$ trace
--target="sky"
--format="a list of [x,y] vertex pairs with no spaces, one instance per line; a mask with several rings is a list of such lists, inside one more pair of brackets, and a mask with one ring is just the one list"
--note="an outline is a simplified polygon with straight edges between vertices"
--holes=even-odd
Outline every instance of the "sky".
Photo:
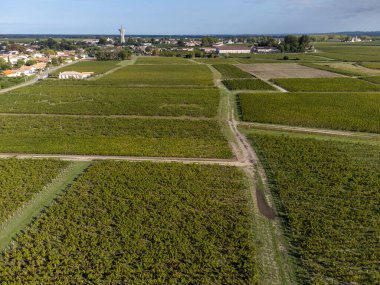
[[116,34],[119,27],[122,23],[127,30],[126,34],[171,34],[203,35],[214,34],[273,34],[296,33],[318,33],[352,31],[380,31],[380,0],[208,0],[75,0],[19,0],[1,2],[0,34]]

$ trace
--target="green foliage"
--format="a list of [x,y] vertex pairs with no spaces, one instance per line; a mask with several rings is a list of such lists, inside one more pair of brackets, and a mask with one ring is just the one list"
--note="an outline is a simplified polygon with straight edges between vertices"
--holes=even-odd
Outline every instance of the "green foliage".
[[3,282],[64,284],[68,281],[79,284],[256,284],[257,278],[254,261],[254,252],[250,198],[243,182],[243,173],[237,169],[228,167],[173,164],[104,162],[95,164],[53,205],[46,212],[27,232],[19,237],[14,245],[0,257],[0,278]]
[[380,61],[380,46],[373,45],[373,46],[349,45],[334,45],[328,44],[330,45],[317,45],[317,49],[323,52],[323,56],[331,58],[337,60],[353,62],[367,62]]
[[227,142],[221,132],[220,127],[217,121],[204,121],[178,120],[152,119],[135,119],[92,117],[84,118],[67,117],[19,116],[15,117],[9,116],[0,116],[0,152],[74,154],[103,155],[146,156],[197,157],[231,158],[232,154]]
[[57,75],[61,72],[67,71],[88,72],[93,72],[96,74],[101,74],[106,72],[116,67],[120,62],[121,61],[82,61],[68,66],[60,69],[53,74]]
[[156,65],[160,64],[164,65],[169,64],[196,64],[193,62],[188,60],[181,57],[139,57],[136,62],[136,65],[149,65],[151,64]]
[[195,86],[214,86],[212,74],[207,66],[201,65],[171,65],[136,65],[125,67],[95,81],[92,81],[91,84],[103,84],[115,86]]
[[378,93],[286,93],[280,94],[276,93],[270,94],[239,94],[243,120],[257,122],[309,127],[336,129],[354,131],[359,131],[380,133],[380,94]]
[[281,135],[268,135],[256,133],[250,136],[254,146],[257,148],[266,168],[272,191],[278,198],[281,204],[283,218],[289,229],[290,241],[302,267],[306,270],[299,274],[301,284],[380,284],[378,261],[380,260],[378,222],[380,218],[378,207],[380,203],[380,165],[379,148],[364,145],[290,137]]
[[263,81],[258,79],[238,79],[234,80],[224,80],[223,83],[229,90],[276,90],[274,87]]
[[253,78],[253,75],[250,74],[233,65],[227,64],[216,64],[212,66],[219,71],[222,75],[222,79],[226,79],[245,78]]
[[34,113],[67,114],[108,115],[133,115],[156,116],[182,116],[205,117],[212,117],[216,116],[219,99],[219,91],[216,89],[191,89],[169,88],[122,88],[102,86],[80,85],[70,85],[70,83],[56,86],[55,81],[45,81],[43,83],[9,92],[0,96],[0,112],[9,113]]
[[361,76],[362,74],[358,72],[336,68],[330,66],[326,64],[322,64],[306,63],[301,63],[301,65],[308,67],[331,72],[349,76]]
[[1,159],[0,162],[0,213],[0,226],[25,203],[32,199],[35,194],[42,190],[43,187],[54,179],[58,173],[60,169],[67,165],[67,162],[48,160],[31,160]]
[[377,76],[373,77],[365,77],[361,79],[363,79],[370,82],[377,84],[380,84],[380,76]]
[[272,81],[276,84],[284,88],[289,91],[294,92],[345,92],[354,91],[359,92],[376,91],[380,91],[380,87],[371,83],[359,79],[351,78],[304,78],[300,79],[296,78],[294,79],[273,79]]
[[11,87],[22,83],[25,82],[25,77],[19,77],[9,78],[0,76],[0,89],[3,89]]
[[376,63],[372,62],[374,63],[370,63],[366,62],[368,63],[360,63],[360,65],[361,65],[368,68],[375,69],[380,69],[380,63]]

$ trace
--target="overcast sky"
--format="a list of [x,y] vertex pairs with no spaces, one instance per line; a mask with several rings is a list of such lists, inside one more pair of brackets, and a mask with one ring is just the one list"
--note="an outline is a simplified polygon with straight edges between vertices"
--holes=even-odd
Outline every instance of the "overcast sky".
[[112,34],[117,33],[117,29],[122,23],[126,26],[127,34],[233,34],[306,33],[352,31],[380,31],[380,0],[208,0],[106,0],[34,0],[18,0],[16,1],[2,1],[1,5],[0,28],[0,34],[16,33],[21,34],[33,33],[40,34],[46,33],[53,34]]

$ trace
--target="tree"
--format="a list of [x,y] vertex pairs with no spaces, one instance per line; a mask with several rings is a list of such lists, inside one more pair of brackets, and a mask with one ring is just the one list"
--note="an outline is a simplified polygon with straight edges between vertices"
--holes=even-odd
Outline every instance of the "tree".
[[101,45],[106,45],[107,43],[107,39],[105,37],[101,37],[99,40],[98,44]]
[[31,66],[37,63],[37,61],[35,60],[27,60],[25,64],[27,66]]
[[179,39],[177,43],[179,47],[185,47],[186,45],[185,41],[182,39],[180,39],[180,41]]

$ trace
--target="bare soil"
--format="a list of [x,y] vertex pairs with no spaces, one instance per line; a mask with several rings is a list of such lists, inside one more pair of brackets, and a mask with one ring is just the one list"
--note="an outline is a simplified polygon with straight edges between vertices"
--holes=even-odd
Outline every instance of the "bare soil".
[[242,64],[236,65],[241,69],[263,80],[267,80],[277,78],[325,78],[340,77],[344,77],[343,75],[304,66],[294,63],[277,63],[271,64],[267,63],[263,64],[261,63],[259,64]]

